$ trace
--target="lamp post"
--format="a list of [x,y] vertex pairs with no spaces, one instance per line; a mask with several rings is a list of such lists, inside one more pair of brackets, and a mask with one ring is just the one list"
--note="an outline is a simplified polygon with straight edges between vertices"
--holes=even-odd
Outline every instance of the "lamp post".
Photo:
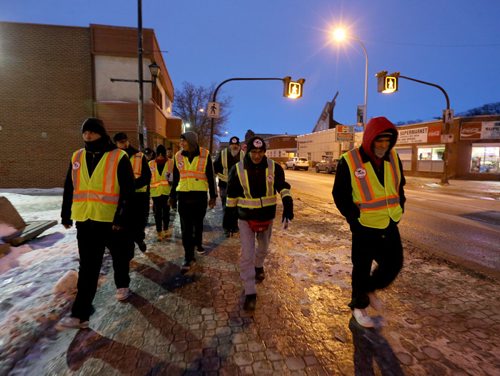
[[139,84],[138,114],[137,130],[138,134],[139,149],[143,151],[147,142],[147,132],[146,128],[144,124],[143,101],[143,83],[150,83],[154,85],[156,84],[156,81],[160,73],[160,67],[154,62],[149,65],[149,69],[153,80],[146,80],[142,79],[142,56],[141,59],[141,67],[139,75],[139,79],[132,79],[110,78],[110,82],[134,82]]
[[341,42],[346,39],[350,39],[355,41],[359,43],[363,51],[365,58],[365,66],[364,89],[364,101],[363,122],[363,129],[366,125],[367,121],[367,108],[368,86],[368,56],[366,48],[364,44],[360,39],[356,37],[351,35],[347,35],[345,29],[341,28],[336,28],[333,33],[333,36],[336,41]]

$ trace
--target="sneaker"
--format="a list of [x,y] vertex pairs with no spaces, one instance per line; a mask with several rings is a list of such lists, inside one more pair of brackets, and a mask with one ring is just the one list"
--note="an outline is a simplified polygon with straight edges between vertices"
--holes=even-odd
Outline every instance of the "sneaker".
[[130,295],[130,289],[128,288],[118,288],[115,294],[115,298],[119,301],[123,301],[127,299]]
[[255,267],[255,280],[261,282],[265,279],[265,277],[264,268],[262,267]]
[[141,252],[146,252],[147,248],[147,247],[144,241],[142,240],[137,243],[137,244]]
[[224,235],[227,239],[228,238],[231,236],[231,232],[228,230],[224,230]]
[[254,311],[256,306],[256,294],[249,294],[251,295],[246,295],[245,300],[243,307],[244,310],[247,311]]
[[165,239],[170,237],[171,235],[171,230],[169,229],[162,231],[162,238]]
[[56,324],[56,330],[61,331],[67,329],[85,329],[89,327],[89,321],[87,320],[83,321],[78,318],[74,317],[66,317],[62,319]]
[[196,252],[198,255],[202,255],[206,254],[206,250],[200,245],[201,246],[196,246]]
[[159,241],[159,242],[163,240],[163,233],[164,232],[161,231],[157,232],[157,241]]
[[360,326],[367,328],[372,328],[375,326],[373,321],[369,315],[367,313],[365,309],[361,309],[355,308],[352,312],[352,314],[355,319]]
[[184,262],[184,263],[181,268],[181,273],[184,274],[190,271],[193,266],[194,266],[195,262],[194,260],[190,260],[192,261],[188,261]]
[[369,292],[368,295],[370,303],[370,306],[377,311],[381,312],[382,310],[383,312],[383,303],[377,296],[375,292]]

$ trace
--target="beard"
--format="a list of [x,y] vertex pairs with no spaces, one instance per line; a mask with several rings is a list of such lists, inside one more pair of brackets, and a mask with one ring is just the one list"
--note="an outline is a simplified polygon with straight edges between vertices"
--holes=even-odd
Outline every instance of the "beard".
[[230,152],[233,157],[236,157],[240,152],[240,150],[236,150],[230,149]]

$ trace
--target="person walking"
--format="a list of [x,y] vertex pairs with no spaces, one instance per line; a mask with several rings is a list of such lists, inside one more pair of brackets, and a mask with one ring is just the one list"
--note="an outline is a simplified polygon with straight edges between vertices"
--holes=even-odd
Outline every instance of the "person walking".
[[168,201],[171,190],[171,184],[173,180],[173,173],[174,161],[170,158],[167,157],[167,151],[163,145],[158,145],[156,151],[156,159],[149,162],[152,178],[150,189],[150,193],[153,201],[153,209],[157,234],[157,240],[160,241],[169,236],[170,208]]
[[[374,327],[375,323],[365,309],[370,306],[380,312],[383,307],[382,301],[376,296],[376,291],[385,288],[395,280],[403,265],[403,250],[398,227],[404,208],[405,200],[404,189],[405,181],[402,165],[398,155],[394,149],[398,134],[396,127],[386,117],[377,117],[370,120],[366,126],[361,146],[343,154],[338,164],[332,193],[335,204],[350,226],[352,234],[352,296],[349,306],[356,321],[363,327]],[[373,260],[377,265],[372,271]]]
[[93,309],[92,303],[95,296],[104,253],[106,246],[110,251],[112,256],[115,282],[117,289],[116,296],[117,300],[126,300],[129,295],[129,264],[133,250],[133,243],[126,230],[130,201],[134,193],[134,176],[127,153],[117,148],[111,141],[102,121],[96,118],[88,118],[82,123],[81,131],[85,147],[73,152],[65,181],[61,214],[61,221],[66,230],[76,222],[79,262],[77,293],[71,311],[71,315],[62,319],[57,325],[57,329],[62,330],[68,328],[87,328]]
[[[221,150],[214,162],[214,170],[218,177],[219,196],[220,196],[223,209],[224,211],[226,207],[227,193],[227,185],[229,170],[237,163],[243,160],[245,155],[240,146],[240,142],[238,137],[234,136],[230,138],[229,146]],[[238,232],[238,228],[223,228],[225,237],[230,237],[232,233]]]
[[151,172],[145,155],[130,145],[127,134],[123,132],[119,132],[113,136],[113,140],[119,149],[124,150],[127,154],[131,162],[135,179],[135,192],[131,201],[131,227],[134,241],[138,246],[141,252],[146,252],[147,248],[145,241],[145,235],[146,219],[149,214],[149,205],[150,199],[149,190],[149,186],[151,179]]
[[256,281],[260,282],[265,279],[264,262],[269,250],[273,224],[276,213],[277,192],[281,197],[283,205],[282,222],[285,228],[294,217],[293,210],[293,201],[290,191],[290,184],[285,181],[285,174],[281,166],[265,156],[266,148],[265,141],[261,137],[255,136],[247,140],[247,150],[244,160],[238,163],[229,172],[227,191],[227,204],[224,216],[224,228],[233,228],[236,224],[239,228],[241,245],[240,268],[240,276],[242,280],[245,294],[244,309],[251,312],[255,309],[257,296],[256,291]]
[[[181,269],[182,274],[190,271],[195,262],[195,247],[198,254],[203,255],[205,251],[202,245],[203,229],[203,223],[207,208],[207,202],[211,209],[215,207],[216,197],[215,182],[212,163],[209,151],[198,145],[198,137],[196,133],[190,131],[182,134],[180,138],[180,144],[181,150],[177,152],[174,158],[174,176],[169,203],[174,209],[177,205],[181,224],[182,239],[185,255],[185,259]],[[206,196],[208,190],[210,199]]]

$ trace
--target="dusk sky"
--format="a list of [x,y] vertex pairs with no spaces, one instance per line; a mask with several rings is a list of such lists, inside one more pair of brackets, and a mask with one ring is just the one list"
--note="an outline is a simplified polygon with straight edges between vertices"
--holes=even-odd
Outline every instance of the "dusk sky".
[[[277,81],[231,82],[223,86],[219,95],[232,97],[231,115],[227,127],[228,134],[242,137],[248,128],[258,133],[302,134],[311,132],[325,104],[339,91],[334,118],[344,124],[354,124],[356,120],[356,106],[363,103],[365,58],[360,42],[352,41],[341,46],[331,41],[330,32],[336,24],[343,24],[365,44],[369,60],[368,83],[368,118],[383,115],[393,121],[428,120],[441,115],[446,104],[444,95],[436,88],[405,80],[399,81],[399,92],[389,95],[377,93],[375,73],[385,70],[440,85],[447,91],[453,110],[457,113],[486,104],[500,101],[500,0],[267,0],[143,0],[143,27],[154,29],[175,88],[180,89],[184,81],[206,86],[234,77],[279,77],[306,78],[303,99],[292,100],[282,97],[282,84]],[[0,21],[82,26],[97,24],[137,27],[137,0],[0,0]]]

